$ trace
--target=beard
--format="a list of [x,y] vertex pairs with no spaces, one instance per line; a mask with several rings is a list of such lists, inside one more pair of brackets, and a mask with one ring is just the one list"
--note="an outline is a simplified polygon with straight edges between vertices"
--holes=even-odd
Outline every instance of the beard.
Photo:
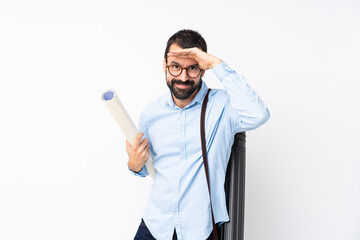
[[[184,100],[188,98],[196,91],[200,88],[202,83],[202,79],[200,77],[200,80],[196,85],[194,80],[188,80],[184,82],[180,80],[176,79],[172,79],[171,81],[167,81],[167,84],[171,92],[174,96],[176,98],[180,100]],[[185,89],[181,89],[176,87],[175,84],[177,84],[189,86],[189,87]]]

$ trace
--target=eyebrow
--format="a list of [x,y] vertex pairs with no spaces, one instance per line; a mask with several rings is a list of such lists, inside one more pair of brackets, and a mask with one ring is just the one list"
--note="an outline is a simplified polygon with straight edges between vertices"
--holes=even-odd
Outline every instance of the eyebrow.
[[[199,67],[199,64],[194,64],[189,66],[186,68],[191,67]],[[179,64],[179,63],[175,61],[171,61],[171,64],[175,64],[181,66],[181,64]]]

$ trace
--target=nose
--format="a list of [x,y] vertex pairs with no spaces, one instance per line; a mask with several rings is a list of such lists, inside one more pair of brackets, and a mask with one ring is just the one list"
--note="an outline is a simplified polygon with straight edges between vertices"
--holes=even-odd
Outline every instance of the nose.
[[184,82],[188,80],[187,71],[187,69],[183,69],[181,73],[177,78],[182,81],[184,81]]

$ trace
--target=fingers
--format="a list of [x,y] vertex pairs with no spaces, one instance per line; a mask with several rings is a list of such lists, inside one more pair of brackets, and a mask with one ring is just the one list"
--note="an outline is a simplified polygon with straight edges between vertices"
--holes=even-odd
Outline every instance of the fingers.
[[192,57],[196,56],[196,54],[197,48],[190,48],[188,49],[172,50],[168,52],[168,56],[181,57]]
[[147,146],[144,152],[143,152],[145,160],[145,164],[146,162],[147,161],[149,157],[150,151],[149,145],[147,145]]
[[130,153],[131,145],[127,139],[126,140],[126,150],[128,154]]
[[143,164],[145,164],[148,159],[150,151],[149,145],[147,145],[144,150],[138,153],[138,154],[142,160]]
[[194,47],[195,48],[182,49],[176,50],[172,50],[168,53],[168,57],[175,57],[187,59],[188,58],[193,59],[199,64],[200,68],[204,69],[205,70],[209,69],[208,64],[209,66],[210,55],[206,53],[198,48]]
[[138,148],[137,151],[139,152],[144,151],[149,145],[148,140],[146,137],[141,143]]
[[144,134],[142,133],[138,133],[136,137],[135,138],[133,145],[134,146],[132,146],[135,151],[139,148],[140,142]]
[[144,138],[141,142],[141,140],[144,135],[143,133],[138,133],[136,137],[135,138],[133,145],[131,145],[129,141],[126,138],[126,149],[128,153],[131,151],[140,153],[148,148],[149,148],[149,140],[146,138]]

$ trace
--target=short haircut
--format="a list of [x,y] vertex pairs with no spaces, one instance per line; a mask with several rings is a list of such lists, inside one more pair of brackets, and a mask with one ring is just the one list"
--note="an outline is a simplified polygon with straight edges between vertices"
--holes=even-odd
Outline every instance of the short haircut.
[[164,56],[167,62],[167,55],[172,44],[177,44],[179,47],[184,48],[189,48],[196,47],[200,49],[205,52],[207,52],[207,47],[205,39],[198,32],[193,30],[184,29],[177,32],[170,37],[167,43]]

